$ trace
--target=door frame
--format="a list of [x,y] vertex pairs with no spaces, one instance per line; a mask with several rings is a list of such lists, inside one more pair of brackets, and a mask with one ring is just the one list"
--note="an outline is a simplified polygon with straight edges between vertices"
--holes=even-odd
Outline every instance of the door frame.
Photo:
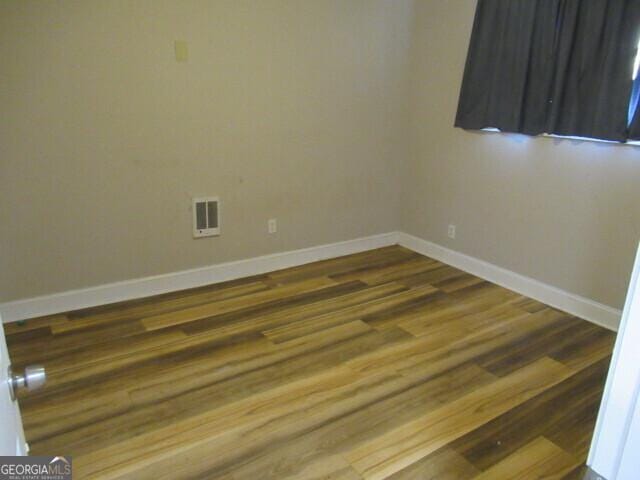
[[629,471],[630,462],[637,462],[636,455],[630,455],[626,447],[635,443],[640,436],[640,420],[640,359],[640,246],[636,257],[614,350],[588,458],[587,465],[600,475],[609,480],[627,480],[625,472]]
[[[9,385],[8,368],[11,363],[7,346],[1,315],[0,317],[0,368],[2,371],[0,373],[0,405],[2,412],[0,415],[5,422],[8,418],[9,421],[13,420],[13,425],[8,425],[0,432],[3,436],[0,449],[0,455],[9,456],[23,456],[28,454],[28,446],[26,442],[22,423],[22,419],[18,401],[9,397]],[[14,443],[16,447],[10,447],[10,450],[4,451],[5,445]],[[8,441],[7,437],[11,437]]]

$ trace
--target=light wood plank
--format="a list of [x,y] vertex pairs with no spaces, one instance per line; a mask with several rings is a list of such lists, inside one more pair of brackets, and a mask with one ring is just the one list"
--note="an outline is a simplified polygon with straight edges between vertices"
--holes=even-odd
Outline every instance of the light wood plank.
[[580,464],[576,459],[544,437],[540,437],[510,456],[477,476],[473,480],[509,480],[513,479],[524,480],[559,480]]
[[426,457],[404,469],[388,477],[389,480],[468,480],[479,474],[479,471],[463,457],[454,451],[445,447]]
[[263,282],[254,282],[246,284],[212,291],[206,291],[163,300],[151,301],[147,303],[137,304],[128,308],[124,306],[116,310],[90,315],[67,322],[56,323],[52,327],[53,334],[58,334],[118,321],[135,319],[183,309],[189,307],[217,302],[227,299],[240,297],[269,289]]
[[332,275],[331,278],[339,281],[360,280],[370,285],[378,285],[424,272],[433,270],[442,266],[442,264],[433,260],[423,257],[416,257],[400,263],[388,265],[381,268],[370,267],[359,271],[358,270],[343,274]]
[[[308,334],[321,329],[327,328],[354,320],[409,304],[416,300],[428,297],[438,291],[429,285],[418,288],[400,292],[367,302],[361,302],[351,307],[347,308],[321,316],[317,316],[294,322],[289,322],[285,325],[269,329],[263,330],[264,334],[275,343],[279,343]],[[394,283],[390,285],[399,285]]]
[[230,299],[185,309],[175,312],[166,313],[143,318],[142,323],[147,330],[155,330],[185,323],[253,306],[284,298],[288,296],[315,291],[330,286],[336,285],[335,281],[325,277],[319,277],[257,293],[248,298],[243,297]]
[[223,470],[236,474],[239,478],[259,478],[263,480],[279,480],[282,476],[300,478],[309,463],[315,463],[326,457],[333,457],[407,422],[427,411],[433,410],[482,386],[493,382],[496,378],[474,365],[470,364],[453,369],[426,381],[415,380],[407,377],[400,377],[386,383],[386,389],[384,398],[348,413],[331,419],[318,428],[270,445],[269,449],[258,452],[250,458],[243,457],[237,462],[228,464]]
[[491,384],[481,388],[435,411],[429,413],[409,423],[347,453],[346,458],[355,469],[366,479],[383,479],[399,471],[465,434],[567,378],[571,374],[568,369],[555,361],[545,358]]

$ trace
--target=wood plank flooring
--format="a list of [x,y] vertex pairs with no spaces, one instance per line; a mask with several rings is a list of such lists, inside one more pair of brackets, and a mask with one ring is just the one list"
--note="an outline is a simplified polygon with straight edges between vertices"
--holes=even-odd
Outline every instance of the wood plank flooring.
[[14,369],[35,363],[45,364],[49,378],[46,388],[20,398],[26,433],[33,454],[73,455],[74,478],[83,479],[422,479],[581,479],[614,340],[614,333],[400,247],[394,246],[234,281],[150,298],[62,314],[5,326]]

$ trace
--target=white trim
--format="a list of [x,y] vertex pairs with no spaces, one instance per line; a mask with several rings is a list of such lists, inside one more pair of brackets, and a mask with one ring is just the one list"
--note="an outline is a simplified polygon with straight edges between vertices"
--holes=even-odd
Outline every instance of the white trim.
[[[595,138],[565,135],[543,133],[536,135],[527,135],[533,138],[548,138],[560,140],[568,140],[584,142],[590,142],[603,143],[615,146],[633,146],[635,147],[640,146],[640,142],[636,140],[627,140],[623,142],[612,140],[607,140]],[[494,127],[487,127],[478,131],[488,133],[498,133],[507,135],[522,136],[523,134],[512,132],[503,132],[499,129]]]
[[617,331],[621,316],[621,311],[617,309],[560,289],[495,265],[405,233],[400,232],[398,236],[400,245],[455,267],[556,308],[604,327],[610,330]]
[[629,436],[635,409],[640,397],[640,373],[637,366],[640,361],[640,352],[637,347],[640,335],[640,247],[637,252],[619,331],[614,349],[611,363],[587,462],[592,469],[610,480],[626,478],[619,475],[626,446]]
[[5,323],[46,315],[139,298],[211,284],[264,273],[280,269],[396,244],[400,245],[458,268],[542,302],[612,330],[617,330],[621,314],[620,310],[565,291],[473,257],[446,248],[436,244],[402,232],[392,232],[357,239],[257,257],[172,273],[125,281],[0,304],[0,312]]
[[108,284],[49,295],[8,302],[0,304],[0,313],[5,323],[84,308],[139,298],[211,284],[269,272],[276,270],[397,244],[399,235],[395,232],[329,244],[235,261],[189,270]]
[[636,392],[635,407],[630,414],[628,433],[620,460],[618,471],[616,476],[616,480],[636,480],[638,472],[640,469],[640,457],[637,456],[640,449],[640,396]]

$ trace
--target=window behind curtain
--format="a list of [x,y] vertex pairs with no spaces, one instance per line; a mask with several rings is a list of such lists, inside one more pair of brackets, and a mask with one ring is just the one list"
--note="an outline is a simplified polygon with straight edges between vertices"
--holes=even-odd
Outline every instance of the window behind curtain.
[[640,0],[479,0],[469,48],[455,126],[468,129],[496,128],[503,131],[537,135],[543,133],[618,141],[625,141],[632,136],[634,121],[640,138],[640,118],[635,109],[640,95],[640,80],[633,81],[633,69],[640,37]]

